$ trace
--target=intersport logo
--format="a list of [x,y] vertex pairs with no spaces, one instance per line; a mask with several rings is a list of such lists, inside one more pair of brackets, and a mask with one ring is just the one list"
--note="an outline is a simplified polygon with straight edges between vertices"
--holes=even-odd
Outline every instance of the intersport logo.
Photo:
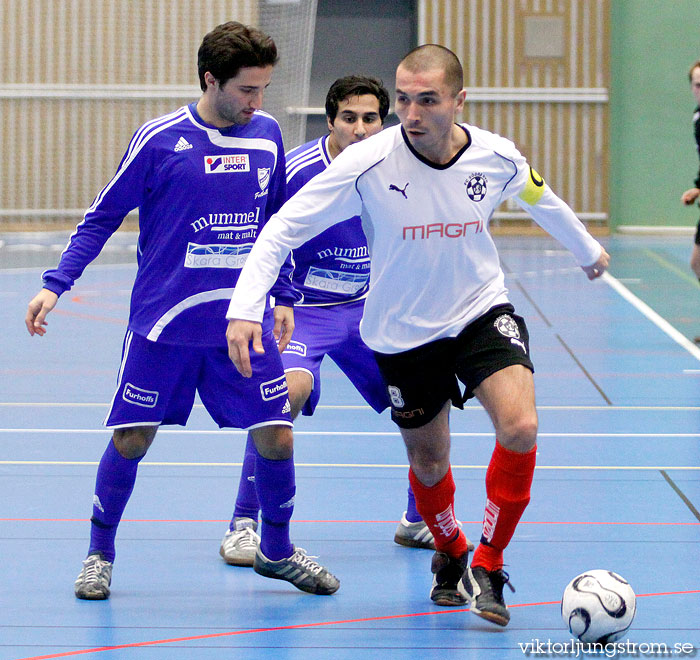
[[249,154],[236,154],[232,155],[204,156],[205,174],[216,173],[229,173],[250,172]]

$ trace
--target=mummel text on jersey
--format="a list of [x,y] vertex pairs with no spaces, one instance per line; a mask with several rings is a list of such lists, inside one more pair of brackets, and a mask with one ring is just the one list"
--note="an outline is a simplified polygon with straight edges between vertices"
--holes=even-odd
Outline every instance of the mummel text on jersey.
[[[365,297],[367,293],[370,274],[369,252],[360,217],[356,216],[330,227],[293,251],[293,284],[303,297],[300,306],[322,306],[347,302]],[[287,153],[287,193],[289,198],[315,176],[325,170],[331,162],[328,147],[329,136],[327,135],[295,148]]]

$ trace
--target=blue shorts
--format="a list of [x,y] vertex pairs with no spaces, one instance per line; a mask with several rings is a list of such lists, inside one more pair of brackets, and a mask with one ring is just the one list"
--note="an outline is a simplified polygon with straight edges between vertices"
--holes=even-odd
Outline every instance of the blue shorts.
[[292,426],[287,386],[277,346],[271,332],[263,334],[264,356],[251,352],[252,377],[248,380],[240,375],[229,358],[226,347],[202,347],[165,344],[154,342],[128,331],[125,337],[116,391],[105,423],[106,427],[124,427],[169,424],[185,425],[192,409],[196,392],[198,392],[204,406],[219,427],[233,427],[247,429],[276,424]]
[[295,323],[293,339],[282,354],[282,360],[285,372],[299,370],[309,373],[313,379],[313,389],[302,410],[303,415],[312,415],[320,398],[321,390],[320,367],[324,356],[328,355],[344,373],[367,402],[375,411],[381,412],[391,404],[373,353],[362,340],[359,333],[359,325],[364,308],[364,299],[350,303],[315,307],[294,307]]

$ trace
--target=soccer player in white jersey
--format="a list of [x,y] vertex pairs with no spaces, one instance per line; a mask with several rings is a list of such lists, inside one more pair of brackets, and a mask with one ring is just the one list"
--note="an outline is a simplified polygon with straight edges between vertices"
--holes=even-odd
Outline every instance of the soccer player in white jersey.
[[[370,257],[360,217],[356,216],[329,228],[292,252],[293,284],[302,295],[294,310],[294,336],[281,355],[288,383],[292,420],[300,413],[312,416],[321,394],[321,362],[328,355],[347,376],[370,406],[379,413],[391,404],[373,353],[360,338],[359,327],[369,283]],[[379,80],[364,76],[352,75],[337,79],[329,88],[325,102],[328,134],[299,146],[287,153],[287,194],[290,198],[310,180],[325,169],[345,148],[380,132],[389,110],[389,93]],[[227,563],[238,566],[252,566],[259,541],[256,531],[259,505],[254,482],[255,446],[249,434],[233,516],[220,546],[220,554]],[[435,549],[432,534],[416,509],[414,496],[409,484],[407,505],[394,534],[394,542],[409,547]]]
[[[496,207],[511,197],[545,229],[569,249],[590,280],[600,276],[608,266],[609,256],[564,202],[555,195],[510,141],[466,123],[455,123],[455,116],[463,111],[462,66],[452,51],[431,43],[414,49],[399,64],[396,74],[396,108],[401,124],[357,145],[350,146],[271,218],[253,249],[234,292],[228,312],[229,355],[246,378],[255,374],[249,356],[264,350],[260,340],[260,321],[266,296],[288,252],[332,224],[359,212],[371,252],[371,283],[360,328],[363,339],[374,350],[391,399],[392,417],[400,428],[410,463],[409,477],[420,513],[433,533],[436,547],[431,566],[433,577],[431,600],[440,605],[462,605],[469,601],[472,612],[503,627],[511,619],[502,594],[509,577],[503,570],[503,554],[529,501],[536,454],[537,418],[527,328],[510,303],[495,245],[488,231],[488,222]],[[450,458],[449,412],[451,403],[458,407],[475,395],[494,423],[497,441],[486,475],[486,503],[481,540],[469,566],[466,540],[456,521]]]
[[44,335],[47,316],[63,292],[68,291],[132,208],[139,207],[138,269],[131,297],[129,325],[124,344],[116,392],[105,425],[114,432],[98,468],[88,555],[75,583],[75,595],[82,599],[99,600],[109,598],[117,528],[134,486],[139,461],[144,457],[161,424],[186,424],[196,392],[219,427],[250,428],[258,451],[255,473],[262,514],[261,547],[253,569],[264,576],[289,581],[303,591],[325,595],[337,591],[339,580],[290,542],[289,529],[295,490],[292,425],[286,383],[279,353],[288,343],[293,325],[292,305],[298,297],[287,272],[271,287],[277,306],[264,310],[263,341],[268,350],[257,362],[255,379],[243,379],[227,358],[225,310],[242,266],[263,225],[286,199],[285,158],[280,129],[275,119],[260,110],[265,89],[270,82],[278,52],[273,39],[259,31],[234,21],[218,26],[204,37],[197,56],[202,95],[198,101],[144,124],[133,137],[114,177],[95,199],[61,257],[58,267],[43,274],[44,288],[30,301],[25,321],[30,334]]

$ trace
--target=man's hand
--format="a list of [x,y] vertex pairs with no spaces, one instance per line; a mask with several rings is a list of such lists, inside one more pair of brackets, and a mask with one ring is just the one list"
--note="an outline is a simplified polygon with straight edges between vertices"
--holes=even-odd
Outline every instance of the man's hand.
[[274,323],[273,334],[278,344],[280,354],[284,351],[290,341],[295,327],[294,318],[293,307],[280,305],[276,305],[273,310]]
[[47,332],[43,326],[47,325],[45,319],[47,315],[55,306],[58,300],[58,295],[47,289],[43,288],[29,303],[27,313],[25,317],[25,324],[31,336],[37,335],[42,336]]
[[228,346],[228,353],[230,358],[241,375],[247,378],[252,377],[252,370],[250,359],[249,347],[252,340],[252,347],[255,352],[261,354],[265,352],[261,341],[262,333],[261,324],[254,322],[237,319],[233,319],[229,321],[226,334]]
[[593,280],[599,277],[607,270],[610,260],[610,256],[603,247],[601,254],[598,260],[593,264],[589,266],[581,267],[586,274],[589,280]]
[[700,195],[700,188],[692,188],[682,193],[681,199],[682,203],[686,205],[692,205],[695,201]]

